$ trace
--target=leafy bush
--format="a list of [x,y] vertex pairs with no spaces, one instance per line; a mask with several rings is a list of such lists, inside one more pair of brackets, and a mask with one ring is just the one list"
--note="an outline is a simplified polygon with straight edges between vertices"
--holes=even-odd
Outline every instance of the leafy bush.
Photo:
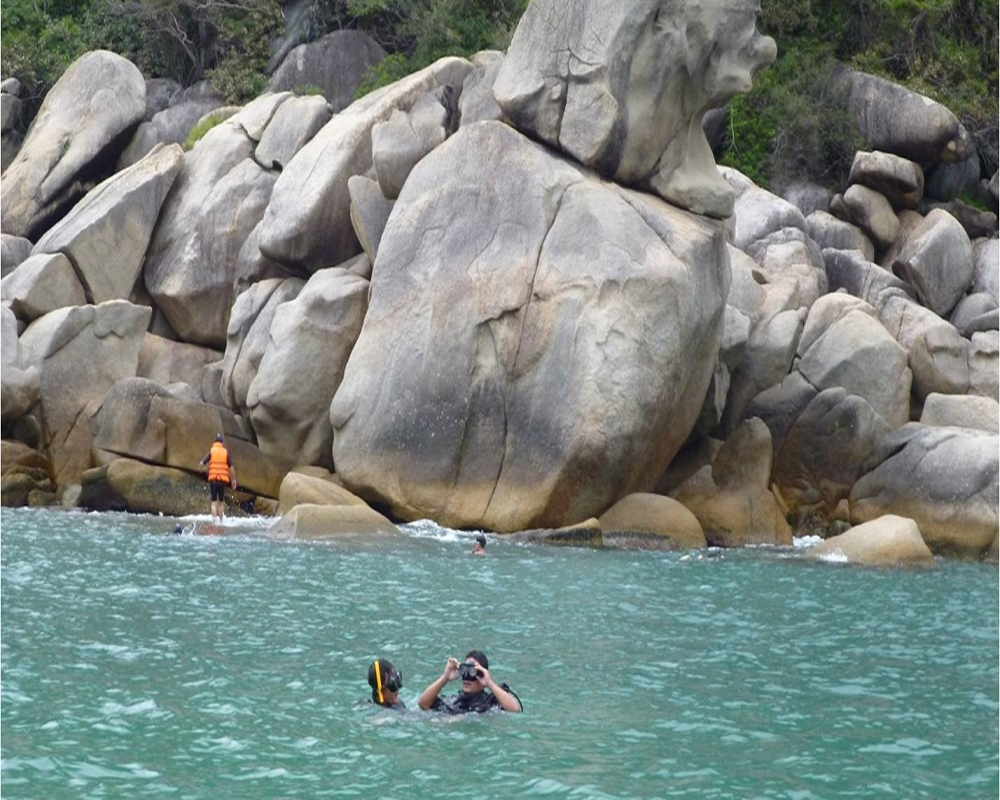
[[206,133],[232,116],[231,111],[219,111],[210,113],[197,122],[189,132],[188,136],[182,147],[187,151],[192,149],[195,145]]

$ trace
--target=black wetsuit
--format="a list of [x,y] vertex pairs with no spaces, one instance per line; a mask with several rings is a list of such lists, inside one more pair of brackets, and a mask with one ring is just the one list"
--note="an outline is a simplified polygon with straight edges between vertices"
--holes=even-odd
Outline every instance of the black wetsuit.
[[468,694],[469,693],[460,692],[448,698],[437,697],[428,710],[454,715],[474,712],[483,713],[494,708],[501,708],[499,699],[489,691],[485,691]]

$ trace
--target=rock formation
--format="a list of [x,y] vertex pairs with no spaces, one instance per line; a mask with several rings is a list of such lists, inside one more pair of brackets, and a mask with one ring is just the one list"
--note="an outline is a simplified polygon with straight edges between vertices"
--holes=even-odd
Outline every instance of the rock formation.
[[[774,42],[756,33],[754,3],[681,0],[532,0],[507,52],[446,59],[346,106],[285,89],[226,110],[207,85],[188,89],[149,80],[119,55],[92,52],[70,67],[49,96],[15,158],[5,132],[0,264],[3,311],[3,502],[182,513],[204,508],[204,480],[196,466],[215,433],[224,430],[241,478],[238,501],[291,515],[283,535],[348,529],[393,530],[366,502],[396,522],[425,516],[452,526],[528,531],[523,540],[615,546],[790,544],[793,527],[829,536],[854,523],[873,547],[880,536],[861,524],[893,514],[909,518],[933,553],[977,558],[996,553],[1000,360],[996,176],[992,176],[993,211],[971,209],[951,195],[973,179],[967,134],[945,107],[862,72],[841,72],[835,82],[867,141],[841,191],[799,185],[779,196],[713,161],[702,126],[706,110],[749,88],[753,73],[774,59]],[[178,147],[192,124],[213,109],[215,125],[187,152]],[[0,94],[7,127],[17,88],[4,81]],[[654,523],[668,518],[684,529],[674,539]]]

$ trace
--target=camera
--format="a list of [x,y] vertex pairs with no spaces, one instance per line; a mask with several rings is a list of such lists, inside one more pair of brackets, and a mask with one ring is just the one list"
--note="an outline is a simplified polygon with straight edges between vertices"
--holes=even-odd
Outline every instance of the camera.
[[481,672],[481,668],[475,664],[471,663],[463,663],[459,665],[459,677],[464,681],[475,681],[479,679]]

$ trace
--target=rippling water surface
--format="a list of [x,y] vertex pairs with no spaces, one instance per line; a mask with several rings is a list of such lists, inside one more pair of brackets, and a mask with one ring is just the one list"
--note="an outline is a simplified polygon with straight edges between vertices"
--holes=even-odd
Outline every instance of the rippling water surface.
[[[998,577],[996,567],[943,561],[930,570],[867,570],[803,563],[792,550],[705,551],[688,554],[559,549],[491,541],[486,559],[469,557],[470,536],[418,523],[390,543],[293,543],[268,539],[265,520],[230,520],[220,535],[170,535],[175,519],[3,509],[0,519],[1,794],[5,798],[470,798],[493,797],[612,798],[998,798]],[[420,690],[441,673],[446,657],[483,648],[496,678],[511,683],[527,713],[445,718],[415,710]],[[388,656],[404,673],[405,714],[377,711],[367,704],[366,667],[376,654]]]

